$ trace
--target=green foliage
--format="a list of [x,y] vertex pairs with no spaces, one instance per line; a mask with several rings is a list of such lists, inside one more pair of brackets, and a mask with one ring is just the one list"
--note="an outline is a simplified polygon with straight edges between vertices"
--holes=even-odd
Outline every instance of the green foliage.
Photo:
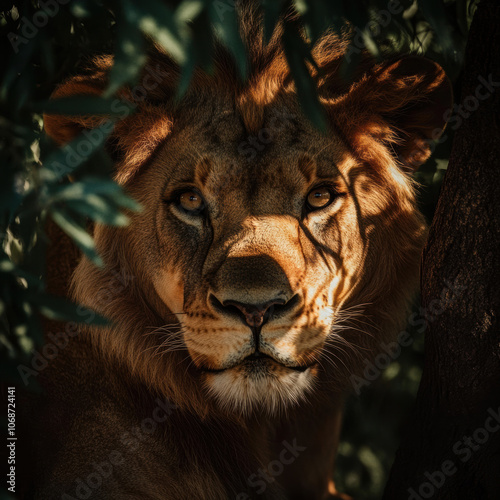
[[[237,28],[237,17],[233,0],[116,0],[28,1],[2,1],[0,19],[2,52],[6,66],[0,85],[0,177],[0,349],[2,378],[19,382],[18,364],[29,362],[30,352],[42,343],[39,314],[52,318],[82,321],[76,304],[47,295],[45,291],[45,251],[48,241],[43,227],[50,216],[98,266],[102,263],[87,229],[89,220],[122,227],[128,222],[126,211],[141,210],[111,179],[112,164],[102,148],[115,120],[111,105],[118,89],[125,84],[133,84],[146,59],[147,42],[152,39],[167,51],[180,65],[182,75],[177,94],[184,94],[195,67],[212,70],[212,41],[218,37],[235,57],[242,80],[248,73],[248,61]],[[441,63],[454,80],[459,74],[466,35],[475,6],[475,0],[422,0],[418,5],[408,0],[393,2],[382,0],[337,1],[297,0],[261,0],[265,27],[265,38],[269,40],[280,14],[294,5],[300,18],[286,23],[283,42],[304,112],[321,130],[326,131],[324,115],[309,73],[311,44],[327,29],[342,30],[349,24],[353,30],[353,41],[343,66],[344,75],[348,77],[365,47],[377,57],[393,53],[417,52],[425,54]],[[397,441],[395,437],[400,418],[411,402],[417,386],[420,351],[417,342],[378,383],[365,391],[365,396],[348,407],[345,438],[340,449],[339,472],[344,487],[361,499],[379,497]],[[72,97],[54,102],[48,100],[56,84],[85,64],[86,56],[105,52],[115,53],[108,89],[102,97]],[[83,134],[59,149],[42,134],[44,111],[71,114],[96,113],[110,118],[95,132],[100,139],[91,143]],[[422,205],[427,217],[431,217],[449,152],[449,141],[439,147],[435,158],[422,169],[418,179],[422,182]],[[301,30],[308,34],[308,42],[300,37]],[[107,320],[96,316],[95,321],[102,324]],[[388,385],[388,377],[399,375]],[[79,154],[85,142],[86,152]]]

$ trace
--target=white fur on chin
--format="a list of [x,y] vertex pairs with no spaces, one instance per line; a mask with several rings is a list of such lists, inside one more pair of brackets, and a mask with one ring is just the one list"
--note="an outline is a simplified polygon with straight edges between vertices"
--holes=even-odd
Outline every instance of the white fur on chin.
[[313,388],[314,377],[310,368],[302,372],[283,368],[277,373],[267,371],[247,373],[239,369],[230,369],[216,374],[212,373],[208,374],[206,380],[206,385],[210,394],[217,399],[218,403],[226,410],[244,415],[248,415],[257,409],[273,415],[304,399],[307,393]]

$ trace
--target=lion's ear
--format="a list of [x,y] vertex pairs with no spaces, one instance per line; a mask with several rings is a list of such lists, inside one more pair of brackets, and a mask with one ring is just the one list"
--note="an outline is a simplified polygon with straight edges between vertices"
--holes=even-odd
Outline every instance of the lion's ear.
[[[83,115],[74,116],[44,113],[44,128],[46,133],[59,145],[63,145],[69,142],[84,130],[94,128],[104,123],[107,117],[103,116]],[[58,87],[52,94],[51,99],[57,99],[75,96],[98,96],[102,94],[106,85],[99,74],[93,77],[81,76],[71,77]]]
[[[149,160],[156,149],[172,130],[172,115],[166,102],[149,102],[146,98],[144,89],[152,89],[156,87],[146,87],[146,83],[133,88],[124,88],[119,91],[116,100],[116,108],[119,115],[114,117],[114,129],[108,140],[107,149],[115,163],[115,179],[119,184],[124,184],[132,179],[142,166]],[[85,115],[73,116],[50,114],[44,114],[44,126],[46,133],[60,145],[66,144],[83,131],[92,129],[105,123],[111,117],[104,115]],[[99,60],[95,65],[105,66],[89,76],[75,76],[69,79],[56,89],[51,98],[55,99],[76,96],[102,95],[107,85],[107,72],[111,63],[104,64]],[[160,91],[150,97],[164,96]]]
[[400,162],[408,169],[415,169],[428,159],[431,153],[431,146],[440,136],[444,130],[453,101],[453,93],[451,84],[440,65],[422,57],[409,56],[395,61],[383,63],[377,66],[354,85],[346,97],[346,111],[350,110],[350,118],[358,125],[355,134],[370,134],[390,144],[391,150],[397,155]]

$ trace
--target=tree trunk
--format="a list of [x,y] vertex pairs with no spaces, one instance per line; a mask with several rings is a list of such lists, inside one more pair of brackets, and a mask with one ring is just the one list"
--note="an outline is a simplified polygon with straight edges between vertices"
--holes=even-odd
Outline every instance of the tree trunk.
[[385,490],[384,500],[448,499],[453,500],[500,499],[500,337],[498,317],[500,308],[500,7],[497,0],[482,0],[475,15],[468,41],[461,99],[462,113],[458,110],[449,125],[457,129],[449,166],[423,258],[422,277],[422,312],[428,321],[425,342],[425,362],[415,410],[408,424]]

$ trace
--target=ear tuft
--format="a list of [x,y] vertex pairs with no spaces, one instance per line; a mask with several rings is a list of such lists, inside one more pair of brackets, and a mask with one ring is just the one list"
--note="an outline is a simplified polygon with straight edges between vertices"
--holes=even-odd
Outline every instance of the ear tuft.
[[396,83],[400,82],[404,89],[403,94],[407,98],[399,106],[387,112],[384,117],[393,127],[401,142],[395,145],[395,149],[403,163],[411,169],[415,169],[427,160],[431,153],[431,144],[440,137],[446,125],[448,113],[453,104],[453,92],[451,84],[444,71],[438,64],[425,58],[412,56],[402,59],[387,69]]
[[[114,129],[108,140],[108,148],[116,159],[115,172],[115,178],[118,183],[124,184],[132,179],[139,170],[149,159],[159,145],[170,133],[172,129],[172,123],[171,114],[163,101],[155,104],[148,102],[142,94],[136,96],[130,88],[124,88],[119,91],[117,99],[117,108],[124,113],[115,123]],[[55,99],[74,96],[91,95],[101,96],[107,85],[108,79],[107,75],[113,63],[112,58],[98,57],[92,63],[89,76],[80,75],[72,77],[58,87],[51,97]],[[110,117],[101,115],[82,115],[76,116],[44,114],[44,127],[47,134],[59,145],[63,145],[69,142],[83,131],[92,129],[104,123]],[[129,114],[130,108],[134,109],[134,113]]]
[[[451,84],[440,65],[423,57],[409,56],[395,61],[386,62],[375,66],[351,87],[350,91],[342,98],[337,106],[337,114],[344,117],[345,124],[351,137],[358,137],[362,135],[368,135],[380,142],[384,142],[398,158],[403,167],[413,170],[425,162],[431,153],[432,143],[440,137],[445,127],[448,115],[453,102],[453,93]],[[350,116],[350,123],[346,122]]]
[[[106,118],[101,116],[94,116],[88,115],[74,116],[50,114],[44,114],[44,128],[47,135],[53,139],[58,145],[63,145],[69,142],[85,129],[95,128],[104,122]],[[52,94],[51,99],[63,98],[72,96],[83,95],[93,95],[97,96],[101,95],[104,89],[105,82],[101,81],[97,77],[91,78],[80,76],[76,76],[69,79],[57,88]]]

